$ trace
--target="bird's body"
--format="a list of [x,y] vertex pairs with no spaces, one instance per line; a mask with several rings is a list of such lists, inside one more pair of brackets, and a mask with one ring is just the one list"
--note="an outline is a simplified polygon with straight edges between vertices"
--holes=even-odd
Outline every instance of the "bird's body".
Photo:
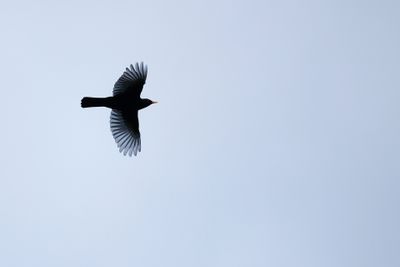
[[139,110],[144,108],[150,105],[155,102],[149,102],[148,99],[132,99],[128,97],[130,96],[121,95],[110,97],[101,97],[103,98],[95,97],[84,97],[82,100],[81,105],[83,108],[92,107],[106,107],[111,109],[124,110]]
[[144,99],[140,98],[140,94],[145,83],[147,75],[147,67],[142,64],[136,63],[136,66],[131,65],[129,70],[127,67],[127,69],[114,85],[113,96],[101,98],[91,97],[84,97],[81,102],[81,106],[84,108],[93,107],[106,107],[112,109],[110,121],[112,134],[119,147],[120,151],[131,156],[133,152],[135,156],[141,149],[141,144],[139,128],[138,111],[156,102],[149,99]]

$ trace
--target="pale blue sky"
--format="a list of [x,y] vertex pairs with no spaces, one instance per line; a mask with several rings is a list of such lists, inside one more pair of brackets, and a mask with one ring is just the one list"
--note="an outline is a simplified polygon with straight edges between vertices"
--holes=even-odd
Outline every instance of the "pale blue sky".
[[[0,187],[0,266],[9,267],[133,266],[148,267],[322,267],[400,267],[400,180],[400,74],[400,4],[396,1],[10,1],[0,3],[2,113]],[[114,83],[126,66],[143,60],[149,67],[148,80],[141,95],[161,102],[140,112],[142,151],[137,157],[125,157],[119,153],[109,128],[109,109],[80,109],[81,96],[110,96]]]

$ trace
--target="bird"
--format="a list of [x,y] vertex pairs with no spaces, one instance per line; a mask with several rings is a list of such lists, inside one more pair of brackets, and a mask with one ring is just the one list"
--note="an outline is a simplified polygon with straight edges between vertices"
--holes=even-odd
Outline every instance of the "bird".
[[111,132],[120,151],[124,156],[133,154],[136,156],[141,150],[141,137],[139,127],[138,111],[158,102],[149,99],[140,97],[143,87],[146,81],[148,71],[147,66],[141,62],[126,68],[122,75],[115,83],[113,89],[113,96],[107,97],[83,97],[81,101],[81,108],[102,107],[111,108],[110,123]]

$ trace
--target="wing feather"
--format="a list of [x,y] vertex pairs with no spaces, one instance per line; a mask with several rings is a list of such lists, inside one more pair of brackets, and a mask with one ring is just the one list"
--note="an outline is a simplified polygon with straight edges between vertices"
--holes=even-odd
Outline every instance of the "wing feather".
[[136,63],[134,67],[131,63],[130,68],[126,68],[125,72],[122,75],[117,81],[114,86],[113,91],[114,96],[125,93],[129,93],[134,95],[139,98],[146,80],[147,76],[147,67],[142,61],[141,64]]
[[132,156],[132,152],[136,156],[141,150],[141,142],[140,137],[138,116],[137,111],[130,112],[117,110],[113,109],[111,112],[110,121],[110,126],[112,134],[119,149],[119,151],[126,155]]

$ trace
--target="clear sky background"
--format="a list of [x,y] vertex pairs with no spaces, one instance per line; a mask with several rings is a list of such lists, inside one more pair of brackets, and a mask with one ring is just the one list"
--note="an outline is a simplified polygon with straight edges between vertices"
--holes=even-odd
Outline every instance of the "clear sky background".
[[[0,5],[0,62],[2,115],[0,138],[0,266],[9,267],[133,266],[142,267],[322,267],[400,267],[400,123],[400,3],[396,1],[211,1],[2,1]],[[141,95],[160,102],[140,112],[142,151],[137,157],[125,157],[119,153],[109,128],[109,109],[80,109],[80,99],[84,96],[108,96],[125,66],[143,60],[149,67],[148,80]]]

